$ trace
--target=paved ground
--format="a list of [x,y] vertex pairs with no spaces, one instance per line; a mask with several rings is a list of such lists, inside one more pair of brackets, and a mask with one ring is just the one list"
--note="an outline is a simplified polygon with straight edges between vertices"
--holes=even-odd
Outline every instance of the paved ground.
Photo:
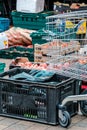
[[[58,125],[59,126],[54,126],[42,124],[33,122],[25,121],[11,118],[1,117],[0,118],[0,130],[35,130],[33,129],[38,130],[65,130],[67,129],[66,128],[62,128],[62,127]],[[69,130],[87,130],[87,118],[83,116],[79,115],[78,115],[72,118],[71,126],[70,124],[69,128],[67,128]]]
[[[35,130],[33,129],[38,130],[67,130],[65,129],[67,128],[62,128],[62,127],[58,125],[59,126],[54,126],[43,124],[33,122],[21,120],[11,118],[3,117],[1,115],[0,120],[0,130]],[[78,115],[77,115],[73,117],[72,118],[71,124],[67,129],[70,130],[87,130],[87,118],[80,113],[82,112],[79,112]],[[6,67],[5,70],[7,70],[9,65],[11,62],[11,60],[8,60],[0,59],[0,62],[2,62],[6,63]]]

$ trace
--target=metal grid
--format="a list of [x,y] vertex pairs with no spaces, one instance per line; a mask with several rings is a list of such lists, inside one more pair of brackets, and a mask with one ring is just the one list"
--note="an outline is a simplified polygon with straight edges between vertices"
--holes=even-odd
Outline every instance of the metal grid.
[[87,56],[77,55],[71,55],[67,56],[59,56],[58,59],[51,60],[49,63],[48,61],[49,65],[47,69],[50,71],[54,71],[59,74],[66,76],[68,75],[70,77],[80,80],[87,81]]
[[50,30],[48,31],[53,33],[52,37],[51,35],[51,40],[56,39],[62,39],[64,41],[70,41],[71,39],[74,40],[80,40],[80,41],[84,39],[86,32],[86,27],[87,15],[87,11],[85,10],[83,11],[78,11],[67,13],[61,14],[50,16],[45,19],[47,19],[46,26],[46,30]]
[[87,62],[87,58],[86,53],[87,55],[86,49],[87,51],[87,44],[86,46],[87,40],[87,11],[85,10],[83,11],[78,11],[61,14],[55,15],[50,16],[45,19],[47,19],[46,28],[49,33],[47,34],[52,34],[52,35],[48,35],[49,38],[51,36],[51,41],[42,45],[35,45],[35,58],[39,57],[41,60],[40,59],[38,60],[36,59],[36,63],[37,61],[41,62],[45,62],[49,65],[47,69],[47,70],[51,71],[55,71],[59,74],[66,76],[67,75],[70,77],[81,80],[87,81],[87,68],[86,70]]

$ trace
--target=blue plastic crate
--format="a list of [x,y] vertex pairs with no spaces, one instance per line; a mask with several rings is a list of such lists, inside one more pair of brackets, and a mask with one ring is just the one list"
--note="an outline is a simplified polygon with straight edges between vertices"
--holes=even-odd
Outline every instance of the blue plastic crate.
[[0,17],[0,32],[2,32],[9,29],[10,24],[10,20],[7,18]]

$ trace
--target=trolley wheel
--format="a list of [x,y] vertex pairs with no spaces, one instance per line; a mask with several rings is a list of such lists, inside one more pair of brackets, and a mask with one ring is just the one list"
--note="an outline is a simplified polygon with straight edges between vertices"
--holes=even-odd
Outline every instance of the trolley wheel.
[[67,111],[63,111],[62,113],[63,115],[63,119],[60,118],[59,120],[59,124],[63,127],[64,127],[64,128],[69,126],[71,122],[71,118],[69,113]]
[[[86,116],[87,116],[87,100],[85,101],[80,101],[80,109],[83,115]],[[87,94],[87,90],[85,90],[80,94]]]

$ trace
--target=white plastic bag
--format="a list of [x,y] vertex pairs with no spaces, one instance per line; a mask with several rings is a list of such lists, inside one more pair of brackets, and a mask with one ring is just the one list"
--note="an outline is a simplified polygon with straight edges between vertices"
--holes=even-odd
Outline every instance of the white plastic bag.
[[30,13],[38,13],[43,11],[44,9],[44,0],[17,0],[16,6],[16,10],[19,12]]
[[0,33],[0,49],[3,49],[8,48],[8,39],[5,33],[3,32],[4,33]]

